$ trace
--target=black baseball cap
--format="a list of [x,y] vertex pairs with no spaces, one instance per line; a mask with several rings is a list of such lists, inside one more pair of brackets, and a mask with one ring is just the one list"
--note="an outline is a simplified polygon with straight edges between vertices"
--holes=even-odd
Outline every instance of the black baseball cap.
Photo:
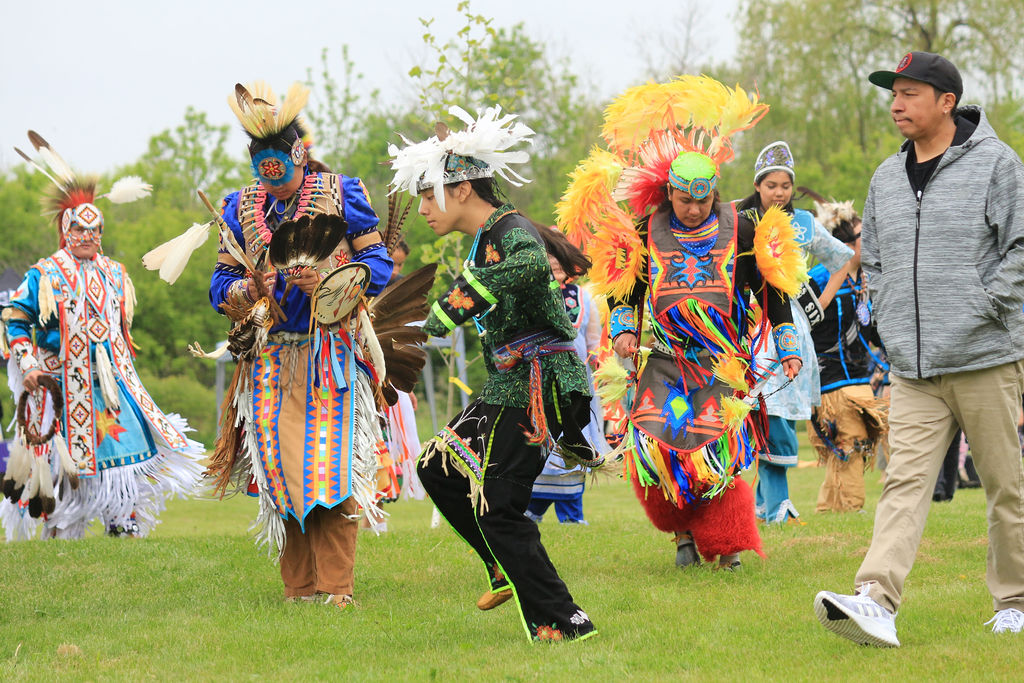
[[902,58],[894,71],[876,71],[870,74],[868,80],[875,85],[891,91],[895,79],[903,77],[932,85],[939,93],[953,93],[958,104],[963,92],[962,78],[956,67],[946,58],[934,53],[914,51],[908,53]]

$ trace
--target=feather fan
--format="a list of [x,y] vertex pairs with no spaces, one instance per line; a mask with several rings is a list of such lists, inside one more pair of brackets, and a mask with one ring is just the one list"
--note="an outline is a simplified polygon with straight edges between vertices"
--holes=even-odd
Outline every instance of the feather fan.
[[310,267],[328,258],[346,236],[347,223],[340,215],[318,214],[314,217],[303,216],[296,220],[283,222],[275,232],[269,246],[269,256],[271,264],[279,270],[298,267]]
[[387,374],[382,391],[383,396],[390,406],[398,399],[394,390],[408,392],[412,390],[427,359],[426,352],[417,345],[426,340],[426,336],[420,328],[409,324],[425,319],[429,309],[427,299],[436,274],[437,264],[429,264],[388,286],[370,305],[370,314],[373,319],[373,327],[384,358]]

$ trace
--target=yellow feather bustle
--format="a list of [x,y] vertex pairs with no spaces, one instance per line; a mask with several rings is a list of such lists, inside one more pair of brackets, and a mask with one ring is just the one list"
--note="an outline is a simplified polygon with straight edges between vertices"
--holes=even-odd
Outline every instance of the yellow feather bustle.
[[708,155],[717,166],[734,158],[729,136],[755,125],[767,112],[769,106],[739,87],[729,88],[709,76],[684,75],[665,83],[649,83],[627,89],[607,106],[602,134],[608,149],[595,148],[570,176],[570,183],[556,209],[558,227],[594,261],[590,275],[597,289],[616,299],[627,296],[639,277],[646,249],[636,234],[636,219],[664,202],[670,164],[684,150]]
[[590,240],[592,233],[605,217],[616,205],[611,194],[612,189],[616,184],[623,167],[620,159],[610,152],[595,147],[587,158],[582,161],[569,175],[570,181],[565,193],[555,207],[557,225],[574,245],[585,247]]
[[722,422],[729,430],[734,431],[738,430],[746,419],[751,410],[751,406],[743,400],[735,397],[728,396],[721,399],[721,408],[718,412],[718,416]]
[[766,281],[780,291],[792,297],[799,292],[801,284],[808,280],[808,275],[805,257],[796,240],[796,234],[791,221],[791,217],[780,208],[773,206],[767,210],[755,226],[754,245],[753,250],[758,268]]
[[715,377],[737,391],[748,392],[750,388],[746,378],[748,364],[733,353],[727,352],[715,356],[712,360],[712,371]]
[[[730,88],[710,77],[702,75],[684,75],[665,83],[649,83],[628,89],[614,100],[606,110],[602,135],[612,150],[624,155],[634,153],[654,132],[674,128],[689,129],[708,141],[707,152],[719,165],[731,160],[733,155],[728,140],[731,135],[754,126],[768,111],[768,105],[760,102],[756,94],[750,95],[740,87]],[[704,140],[699,138],[696,143],[701,146]]]

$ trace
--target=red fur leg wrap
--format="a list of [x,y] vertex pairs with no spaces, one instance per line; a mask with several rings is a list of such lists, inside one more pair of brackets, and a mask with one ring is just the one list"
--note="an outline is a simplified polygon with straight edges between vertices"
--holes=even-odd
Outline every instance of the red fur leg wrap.
[[641,486],[634,474],[631,479],[634,491],[652,524],[661,531],[676,533],[688,531],[692,523],[694,508],[688,505],[678,508],[671,501],[667,500],[661,490],[657,486],[645,487]]
[[727,555],[751,549],[764,558],[761,540],[758,532],[754,511],[754,498],[752,489],[746,481],[736,477],[732,487],[726,490],[723,495],[709,502],[700,504],[697,512],[692,517],[690,529],[700,554],[708,561],[720,555]]

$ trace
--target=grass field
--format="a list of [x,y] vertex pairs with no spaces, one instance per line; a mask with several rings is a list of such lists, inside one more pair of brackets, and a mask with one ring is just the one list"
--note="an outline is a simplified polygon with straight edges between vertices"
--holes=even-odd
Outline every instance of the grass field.
[[405,501],[389,506],[391,531],[379,537],[361,532],[356,569],[357,608],[344,614],[317,604],[284,604],[277,568],[255,547],[246,530],[256,510],[250,499],[173,501],[156,531],[145,541],[94,537],[82,541],[17,543],[0,547],[0,680],[266,679],[271,680],[618,680],[626,678],[732,680],[1020,680],[1024,656],[1024,636],[995,636],[983,624],[992,614],[984,580],[986,546],[983,492],[959,491],[952,503],[934,505],[897,624],[903,647],[897,651],[860,647],[825,632],[814,618],[810,603],[819,589],[847,590],[870,538],[873,508],[879,492],[878,473],[868,472],[868,514],[813,515],[813,502],[823,471],[809,468],[790,470],[793,499],[808,520],[807,526],[763,530],[767,561],[747,553],[739,573],[674,569],[674,544],[650,526],[625,483],[608,479],[589,489],[584,500],[590,527],[561,526],[546,518],[541,530],[549,553],[576,599],[598,625],[600,636],[580,643],[532,644],[526,641],[513,602],[486,614],[473,606],[484,585],[478,562],[448,528],[429,529],[430,503]]

